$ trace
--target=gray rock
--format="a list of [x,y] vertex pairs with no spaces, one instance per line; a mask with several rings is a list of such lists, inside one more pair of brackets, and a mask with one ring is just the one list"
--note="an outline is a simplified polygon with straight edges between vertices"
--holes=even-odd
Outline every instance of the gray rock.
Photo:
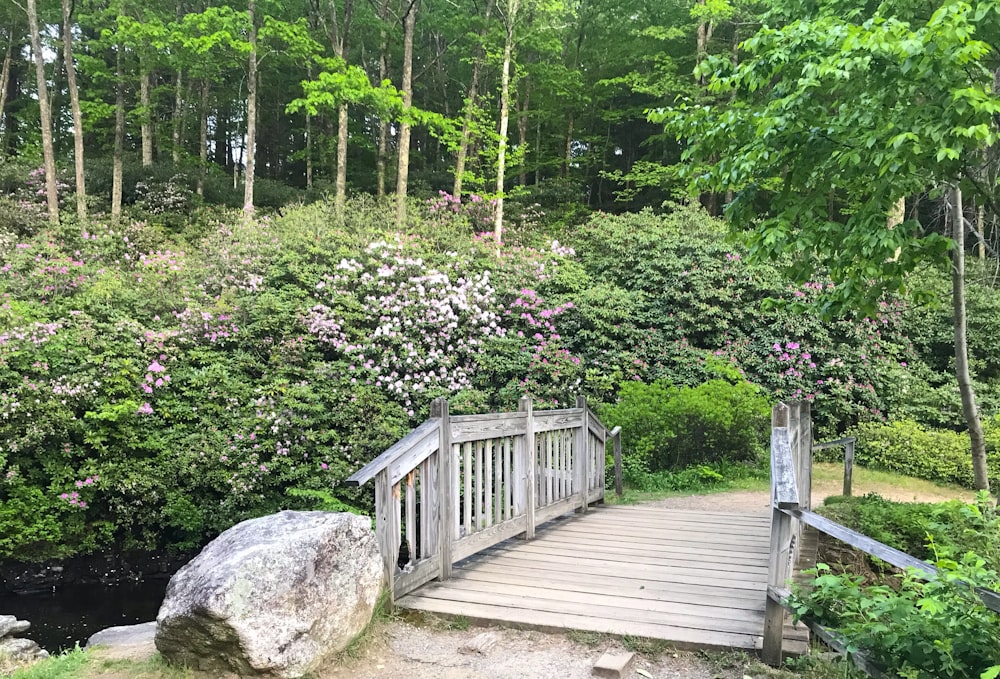
[[27,661],[37,659],[45,658],[49,656],[48,652],[44,650],[35,642],[29,639],[13,638],[4,638],[0,640],[0,654],[9,656],[16,661]]
[[134,645],[152,643],[156,632],[156,621],[133,625],[111,627],[100,631],[91,636],[86,643],[87,647],[100,645],[109,647],[130,646]]
[[317,668],[323,659],[342,650],[367,626],[383,583],[381,562],[375,537],[368,519],[350,514],[286,511],[267,517],[246,521],[224,532],[172,577],[157,618],[155,645],[167,660],[218,675],[231,671],[241,676],[295,679]]
[[30,622],[17,620],[16,616],[10,615],[0,615],[0,638],[17,635],[27,631],[30,627]]

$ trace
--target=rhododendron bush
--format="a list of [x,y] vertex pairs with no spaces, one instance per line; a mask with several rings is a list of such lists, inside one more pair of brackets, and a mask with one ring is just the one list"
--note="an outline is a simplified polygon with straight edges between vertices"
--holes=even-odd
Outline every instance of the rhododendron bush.
[[[32,560],[109,549],[178,550],[196,547],[239,520],[285,508],[330,507],[370,510],[370,489],[347,488],[343,480],[427,417],[433,397],[447,396],[455,413],[513,409],[523,394],[531,394],[537,408],[566,407],[581,393],[593,403],[614,403],[627,383],[696,387],[711,379],[742,394],[748,381],[760,386],[761,399],[804,398],[814,402],[817,437],[846,432],[859,422],[879,422],[894,416],[949,425],[958,417],[939,338],[949,321],[889,298],[874,318],[822,321],[816,312],[826,280],[792,287],[775,267],[748,263],[745,253],[699,210],[675,207],[667,214],[595,215],[582,227],[557,231],[518,225],[501,246],[476,234],[485,201],[466,204],[441,196],[415,215],[404,234],[391,230],[392,206],[364,198],[350,202],[343,227],[335,227],[332,207],[321,202],[248,222],[233,214],[175,231],[145,220],[13,230],[1,238],[0,267],[0,556]],[[970,337],[984,376],[1000,374],[995,344],[975,329]],[[984,411],[995,412],[997,390],[982,384]],[[680,460],[674,450],[649,459]],[[974,306],[997,298],[972,295]]]

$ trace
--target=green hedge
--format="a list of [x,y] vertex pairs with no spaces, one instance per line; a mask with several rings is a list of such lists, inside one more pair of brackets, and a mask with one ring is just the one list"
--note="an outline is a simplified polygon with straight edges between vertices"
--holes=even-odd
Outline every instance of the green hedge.
[[[935,482],[953,483],[972,488],[973,478],[970,441],[967,433],[927,429],[911,419],[886,423],[863,423],[857,427],[858,442],[855,460],[859,465],[898,473]],[[1000,427],[995,419],[986,422],[989,475],[991,481],[1000,478]]]
[[695,465],[724,461],[737,462],[753,461],[759,458],[767,438],[769,403],[756,386],[746,382],[732,383],[717,378],[695,387],[674,387],[662,381],[646,384],[636,382],[623,384],[617,404],[602,408],[601,416],[609,426],[621,426],[623,440],[628,449],[625,462],[626,470],[644,471],[679,470]]

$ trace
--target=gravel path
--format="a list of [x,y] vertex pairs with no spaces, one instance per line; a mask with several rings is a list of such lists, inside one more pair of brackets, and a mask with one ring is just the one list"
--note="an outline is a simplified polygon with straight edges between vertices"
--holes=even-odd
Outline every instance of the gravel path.
[[646,503],[644,505],[652,507],[658,507],[681,510],[734,512],[741,513],[766,513],[770,508],[768,493],[764,491],[729,491],[707,495],[676,496]]

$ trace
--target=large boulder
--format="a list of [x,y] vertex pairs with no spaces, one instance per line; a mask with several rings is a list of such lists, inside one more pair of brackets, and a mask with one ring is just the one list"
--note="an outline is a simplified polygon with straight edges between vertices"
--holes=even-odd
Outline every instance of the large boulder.
[[155,644],[166,660],[216,674],[231,672],[244,676],[291,679],[314,670],[323,659],[342,650],[368,625],[383,583],[381,562],[376,540],[368,519],[345,513],[283,511],[271,516],[245,521],[224,532],[172,577],[157,617]]

